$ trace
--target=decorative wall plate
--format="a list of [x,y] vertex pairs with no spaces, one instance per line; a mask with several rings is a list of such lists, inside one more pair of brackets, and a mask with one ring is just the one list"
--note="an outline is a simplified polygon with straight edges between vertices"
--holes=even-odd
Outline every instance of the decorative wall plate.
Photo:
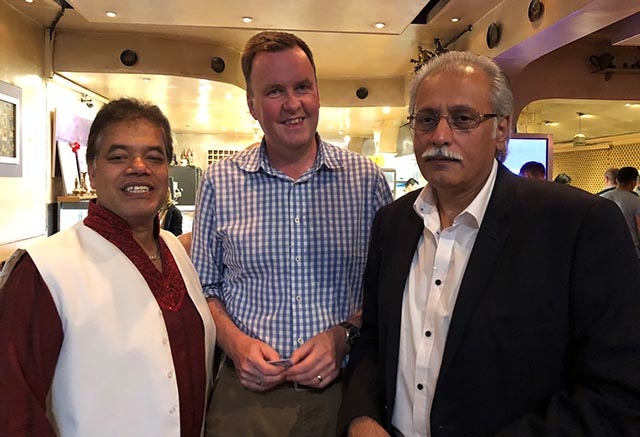
[[488,47],[492,49],[492,48],[496,47],[499,42],[500,38],[500,26],[494,22],[489,25],[487,29],[486,42]]
[[534,22],[542,17],[544,10],[544,4],[539,0],[531,0],[528,9],[528,17],[530,22]]

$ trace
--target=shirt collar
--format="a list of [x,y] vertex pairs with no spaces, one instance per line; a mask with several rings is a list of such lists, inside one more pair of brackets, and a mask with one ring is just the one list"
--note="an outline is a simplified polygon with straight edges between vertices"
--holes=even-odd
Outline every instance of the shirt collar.
[[[256,172],[261,169],[267,173],[272,174],[278,172],[270,165],[266,151],[266,142],[264,136],[260,143],[251,146],[238,156],[236,159],[240,168],[248,172]],[[315,135],[318,146],[318,151],[314,165],[310,171],[312,173],[317,171],[324,167],[331,170],[343,169],[344,165],[343,161],[331,145],[323,141],[317,132]]]
[[[97,203],[93,198],[88,205],[88,214],[84,221],[86,225],[97,232],[104,237],[110,240],[115,236],[122,235],[128,238],[133,238],[132,230],[128,223],[120,217]],[[153,231],[154,237],[158,237],[160,232],[159,219],[158,214],[154,219],[154,229]]]
[[[469,217],[473,222],[474,227],[479,228],[483,220],[496,179],[498,166],[497,160],[494,160],[490,173],[485,183],[480,191],[467,207],[454,219],[454,224],[463,217]],[[433,192],[432,187],[427,183],[416,199],[413,205],[414,210],[419,217],[424,221],[425,227],[429,227],[429,224],[436,220],[439,228],[439,218]]]

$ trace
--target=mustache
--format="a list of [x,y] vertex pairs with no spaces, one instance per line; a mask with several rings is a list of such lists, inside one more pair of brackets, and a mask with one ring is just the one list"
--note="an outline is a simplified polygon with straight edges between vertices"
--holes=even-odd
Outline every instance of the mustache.
[[446,147],[438,147],[436,148],[427,149],[421,156],[421,158],[429,160],[430,159],[437,159],[450,160],[463,161],[463,157],[460,154],[453,152]]

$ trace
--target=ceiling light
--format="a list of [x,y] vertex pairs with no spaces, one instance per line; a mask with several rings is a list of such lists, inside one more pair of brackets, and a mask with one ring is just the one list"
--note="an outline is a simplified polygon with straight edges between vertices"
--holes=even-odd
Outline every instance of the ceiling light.
[[387,106],[384,106],[382,109],[383,114],[389,114],[391,112],[391,108]]
[[147,77],[143,77],[142,80],[145,82],[150,82],[151,79]]
[[627,103],[623,106],[627,107],[634,108],[640,108],[640,104],[638,103]]
[[374,24],[374,28],[375,27],[378,29],[382,29],[387,26],[386,25],[384,22],[378,22]]
[[246,17],[242,17],[242,21],[245,23],[251,23],[253,20],[253,18],[248,16],[244,16]]
[[35,1],[33,0],[23,0],[27,3],[32,3]]
[[349,136],[348,134],[344,136],[344,143],[347,144],[349,143],[351,139],[350,134]]
[[105,14],[107,17],[112,18],[116,17],[117,15],[117,13],[113,11],[106,11]]
[[454,23],[461,21],[460,20],[460,18],[458,17],[454,17],[449,20]]

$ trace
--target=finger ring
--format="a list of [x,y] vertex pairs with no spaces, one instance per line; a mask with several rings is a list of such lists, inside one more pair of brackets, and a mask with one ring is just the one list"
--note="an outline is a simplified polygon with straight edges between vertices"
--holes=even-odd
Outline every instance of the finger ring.
[[321,375],[317,375],[319,376],[316,376],[317,380],[320,382],[322,382],[323,378]]
[[256,380],[256,385],[260,386],[262,385],[262,381],[259,379]]

